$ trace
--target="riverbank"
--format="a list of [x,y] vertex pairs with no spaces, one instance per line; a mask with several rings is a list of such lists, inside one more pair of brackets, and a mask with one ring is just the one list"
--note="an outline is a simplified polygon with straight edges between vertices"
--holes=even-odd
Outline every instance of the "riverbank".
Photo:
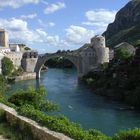
[[[19,130],[23,132],[21,133],[28,133],[29,136],[30,134],[30,138],[29,140],[32,138],[32,139],[43,140],[49,140],[47,139],[56,140],[73,140],[64,135],[50,130],[46,128],[39,125],[34,121],[25,117],[18,115],[18,114],[14,109],[9,107],[5,105],[0,103],[0,109],[4,111],[5,115],[6,116],[4,116],[6,120],[5,120],[10,126],[11,127],[18,127]],[[28,140],[27,139],[26,136],[22,139],[24,139]],[[8,137],[8,135],[6,136],[5,134],[5,137]],[[17,140],[19,140],[18,138]]]
[[[138,111],[132,110],[120,110],[120,108],[126,108],[127,105],[122,103],[111,100],[98,95],[94,94],[94,91],[84,84],[78,81],[76,69],[53,69],[49,68],[47,72],[43,72],[42,71],[40,80],[36,81],[35,79],[23,81],[19,81],[14,83],[13,82],[10,89],[8,92],[8,96],[12,95],[14,91],[15,93],[18,89],[22,89],[25,90],[30,86],[37,88],[41,85],[44,85],[48,93],[48,96],[47,96],[49,100],[59,104],[60,108],[61,109],[57,112],[53,113],[53,115],[55,114],[56,115],[63,114],[67,117],[72,121],[81,124],[83,128],[87,130],[91,128],[94,128],[101,131],[105,134],[111,136],[112,136],[116,133],[121,129],[126,129],[131,128],[140,127],[140,114]],[[109,127],[105,127],[108,126],[109,124]],[[123,118],[128,118],[126,119]]]
[[18,76],[15,77],[15,81],[28,80],[32,79],[36,79],[36,73],[34,72],[35,73],[30,73],[24,72],[22,75]]
[[126,57],[125,54],[126,53],[118,54],[123,56],[116,56],[108,65],[102,72],[91,72],[84,76],[83,79],[93,90],[96,94],[108,97],[112,99],[118,100],[123,102],[131,106],[135,106],[136,108],[140,108],[140,84],[140,59],[139,52],[140,54],[140,49],[139,47],[136,51],[136,54],[133,56]]

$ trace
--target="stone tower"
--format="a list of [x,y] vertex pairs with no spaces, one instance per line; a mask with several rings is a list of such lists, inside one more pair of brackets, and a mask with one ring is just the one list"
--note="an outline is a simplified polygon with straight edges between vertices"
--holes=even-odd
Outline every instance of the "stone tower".
[[9,47],[9,39],[8,34],[4,29],[0,29],[0,47]]
[[27,51],[29,52],[25,52],[23,55],[23,57],[21,61],[21,65],[25,72],[27,72],[31,73],[35,71],[36,64],[38,59],[38,53],[35,51]]
[[92,38],[91,41],[91,47],[95,49],[96,53],[97,60],[97,64],[102,64],[107,62],[108,64],[109,60],[109,48],[106,47],[105,38],[104,36],[96,36]]

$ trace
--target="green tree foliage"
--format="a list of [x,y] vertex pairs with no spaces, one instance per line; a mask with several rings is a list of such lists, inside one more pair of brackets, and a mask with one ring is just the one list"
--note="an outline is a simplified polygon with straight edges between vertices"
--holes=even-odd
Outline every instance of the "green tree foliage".
[[5,92],[7,86],[5,77],[4,76],[0,74],[0,97],[2,97]]
[[62,57],[58,57],[50,59],[45,63],[45,67],[46,66],[53,68],[70,68],[74,67],[73,63],[67,59],[66,59]]
[[94,79],[94,82],[90,82],[90,86],[95,90],[93,91],[99,94],[110,97],[115,99],[120,100],[136,107],[140,107],[140,54],[140,49],[139,47],[136,51],[136,52],[135,56],[128,58],[129,55],[123,51],[122,50],[118,53],[120,58],[116,58],[109,63],[108,68],[101,72],[94,72],[90,73],[83,77],[83,78],[86,83],[88,83],[89,79]]
[[16,68],[12,74],[12,76],[19,76],[23,74],[24,72],[23,68],[20,66],[17,70]]
[[18,107],[20,107],[26,104],[34,106],[34,108],[42,111],[51,111],[56,110],[58,106],[55,104],[51,102],[46,99],[47,95],[47,93],[44,87],[43,86],[39,87],[41,88],[35,89],[31,87],[26,90],[19,90],[14,93],[8,100],[11,104],[12,103]]
[[118,59],[123,59],[121,60],[126,59],[131,57],[131,55],[128,50],[127,48],[117,48],[115,53],[116,53],[117,60]]
[[122,131],[114,136],[112,140],[140,140],[140,129],[138,128],[134,128],[136,129],[130,129],[126,131]]
[[26,46],[24,49],[24,50],[28,50],[27,51],[32,49]]
[[14,67],[13,63],[9,58],[5,57],[2,59],[2,73],[4,76],[8,76],[12,74],[11,73],[13,72]]
[[21,115],[23,115],[33,119],[39,123],[43,125],[48,127],[50,129],[54,131],[63,133],[68,136],[69,136],[75,140],[111,140],[111,138],[103,134],[99,131],[95,130],[86,131],[81,128],[81,126],[75,123],[68,121],[70,120],[63,116],[50,116],[40,111],[35,109],[33,106],[29,105],[25,105],[21,107],[19,111]]

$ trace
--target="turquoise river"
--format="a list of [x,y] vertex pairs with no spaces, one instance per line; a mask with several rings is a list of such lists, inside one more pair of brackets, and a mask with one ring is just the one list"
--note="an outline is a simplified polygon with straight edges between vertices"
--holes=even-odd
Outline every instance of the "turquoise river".
[[116,102],[94,94],[94,91],[91,91],[88,87],[77,80],[77,73],[75,69],[49,69],[48,72],[42,72],[41,74],[41,78],[39,81],[33,80],[22,81],[14,83],[11,88],[9,92],[10,93],[11,93],[17,89],[20,88],[24,89],[30,86],[38,87],[39,85],[43,85],[46,87],[48,94],[48,98],[53,101],[59,104],[60,105],[60,109],[59,113],[66,115],[70,120],[81,124],[83,128],[87,129],[91,128],[95,128],[105,133],[105,134],[112,135],[121,129],[125,129],[129,128],[140,127],[140,113],[139,111],[129,110],[125,110],[123,109],[128,107],[127,106],[123,104]]

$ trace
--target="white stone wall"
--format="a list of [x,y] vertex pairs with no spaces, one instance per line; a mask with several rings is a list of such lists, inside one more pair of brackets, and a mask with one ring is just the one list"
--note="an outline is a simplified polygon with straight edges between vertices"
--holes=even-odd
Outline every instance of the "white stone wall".
[[91,45],[96,51],[97,62],[98,64],[102,64],[108,62],[109,62],[109,49],[110,48],[106,47],[105,41],[105,37],[101,36],[95,36],[95,37],[91,39]]
[[109,62],[109,48],[96,48],[96,51],[97,55],[96,53],[97,57],[97,64],[102,64],[106,62]]
[[93,46],[99,48],[97,47],[102,48],[102,47],[105,48],[106,47],[105,38],[106,37],[100,36],[96,36],[92,38],[91,41],[91,46]]
[[22,64],[22,68],[23,66],[24,71],[29,72],[34,72],[35,70],[36,65],[38,58],[26,58],[22,59],[22,63],[21,61]]
[[0,53],[4,53],[2,54],[7,53],[11,51],[10,48],[0,47]]
[[9,58],[10,58],[10,59],[13,63],[16,68],[20,67],[21,65],[22,55],[24,55],[20,52],[9,52],[8,54],[7,52],[5,56]]
[[20,52],[20,49],[18,44],[9,44],[10,50],[16,52]]

